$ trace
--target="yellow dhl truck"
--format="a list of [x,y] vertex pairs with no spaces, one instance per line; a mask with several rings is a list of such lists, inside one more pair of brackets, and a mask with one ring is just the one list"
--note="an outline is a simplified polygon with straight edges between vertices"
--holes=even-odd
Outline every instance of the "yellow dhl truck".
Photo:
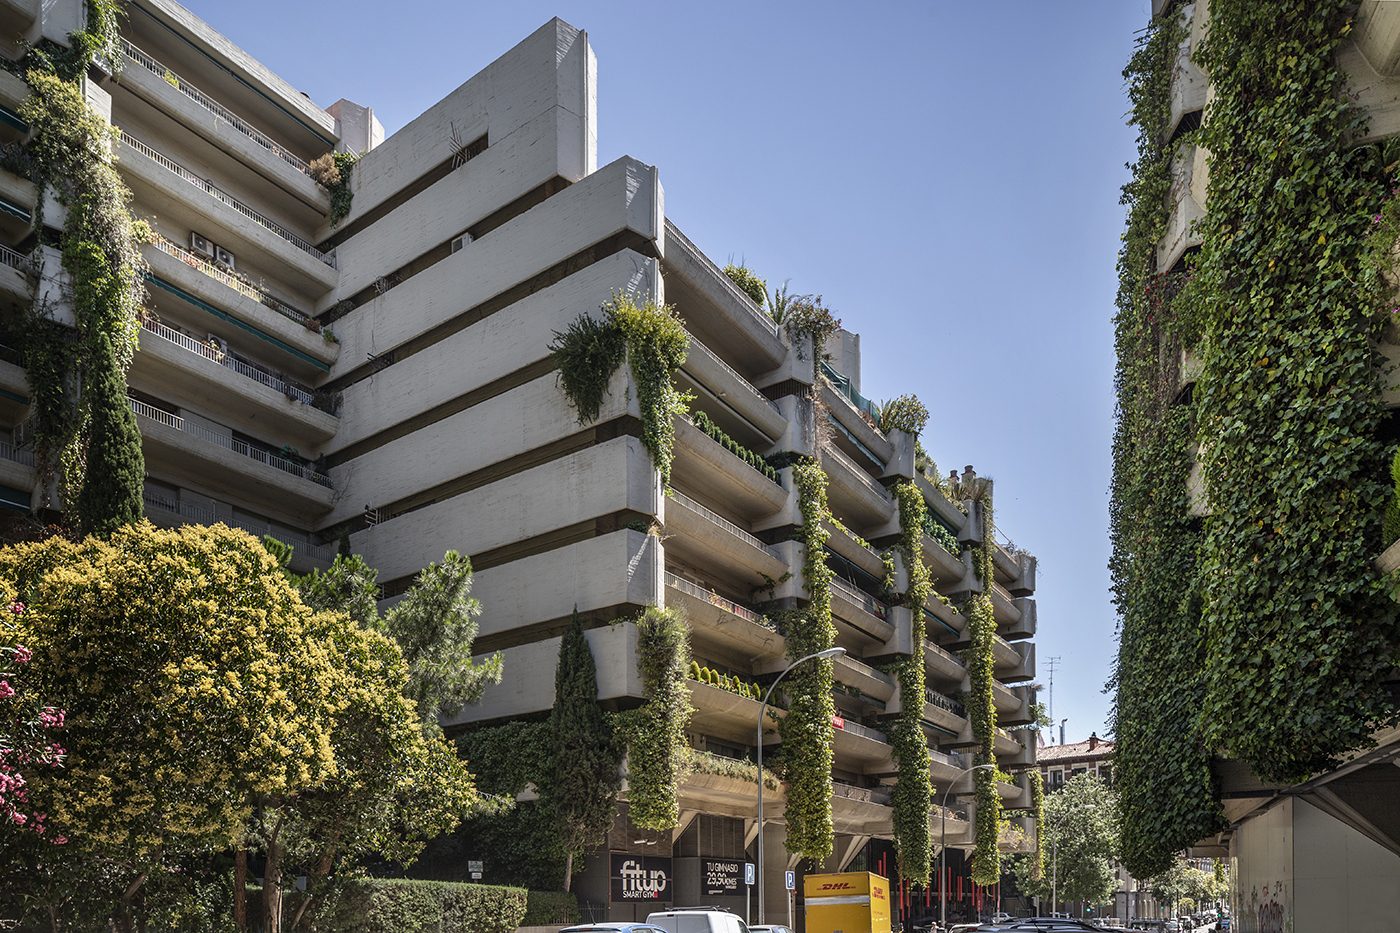
[[850,872],[834,874],[807,875],[804,880],[806,933],[891,933],[890,885],[886,878],[867,872]]

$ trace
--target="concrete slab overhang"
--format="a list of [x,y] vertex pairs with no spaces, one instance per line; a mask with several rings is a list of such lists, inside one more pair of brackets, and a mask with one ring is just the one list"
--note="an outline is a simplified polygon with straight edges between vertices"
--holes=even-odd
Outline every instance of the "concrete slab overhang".
[[790,492],[722,446],[685,417],[677,417],[675,421],[675,456],[672,467],[673,481],[677,487],[715,501],[722,501],[735,512],[751,519],[758,519],[772,514],[787,504]]

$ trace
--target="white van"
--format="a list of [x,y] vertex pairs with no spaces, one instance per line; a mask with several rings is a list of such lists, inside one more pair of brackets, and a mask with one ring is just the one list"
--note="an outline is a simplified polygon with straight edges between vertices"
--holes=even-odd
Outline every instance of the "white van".
[[736,915],[721,908],[712,908],[697,907],[655,912],[648,915],[646,923],[665,929],[668,933],[750,933],[747,925]]

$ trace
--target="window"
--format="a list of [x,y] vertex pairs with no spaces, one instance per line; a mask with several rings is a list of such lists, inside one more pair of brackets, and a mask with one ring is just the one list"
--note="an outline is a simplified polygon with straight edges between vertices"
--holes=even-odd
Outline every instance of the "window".
[[1062,770],[1058,769],[1048,771],[1049,785],[1049,789],[1052,791],[1058,790],[1063,787],[1064,781],[1064,774]]

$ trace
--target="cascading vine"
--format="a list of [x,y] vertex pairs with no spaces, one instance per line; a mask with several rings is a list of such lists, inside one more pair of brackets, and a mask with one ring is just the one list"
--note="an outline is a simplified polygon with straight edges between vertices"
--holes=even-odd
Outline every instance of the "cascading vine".
[[[991,491],[989,485],[981,499],[983,522],[982,543],[972,549],[974,571],[981,586],[980,592],[973,594],[964,610],[968,618],[969,647],[964,652],[970,687],[965,706],[977,741],[974,765],[996,765],[994,748],[997,720],[993,689],[996,626],[991,596],[994,574],[992,553],[994,532]],[[978,885],[993,885],[1000,880],[1000,853],[997,847],[1001,820],[1001,800],[996,787],[1000,772],[994,769],[974,770],[976,809],[976,844],[972,880]]]
[[889,734],[899,766],[898,782],[892,793],[894,843],[898,854],[901,877],[916,883],[927,884],[932,866],[932,842],[928,816],[933,794],[930,777],[930,758],[922,724],[925,689],[925,670],[922,646],[924,605],[932,590],[931,576],[922,559],[922,537],[926,506],[916,485],[911,482],[897,485],[894,490],[899,504],[901,531],[898,547],[909,577],[909,585],[903,600],[913,616],[913,653],[895,661],[894,669],[900,688],[902,714]]
[[[130,195],[110,161],[114,130],[89,107],[79,83],[98,56],[110,64],[121,61],[117,43],[118,4],[109,0],[88,0],[88,29],[69,34],[69,49],[45,40],[31,48],[14,69],[33,91],[19,110],[33,131],[25,149],[42,204],[44,189],[51,189],[69,212],[61,240],[63,266],[72,278],[76,339],[70,339],[46,317],[50,309],[35,306],[27,322],[26,365],[34,400],[34,437],[44,505],[49,482],[61,466],[65,503],[115,503],[117,513],[141,515],[142,474],[139,436],[130,413],[113,410],[100,422],[104,435],[91,445],[93,399],[85,387],[123,381],[136,347],[138,315],[144,296],[141,274],[145,267],[139,248],[150,232],[134,221],[127,207]],[[108,486],[80,501],[90,447],[123,465],[121,482],[112,484],[106,463],[97,466]],[[103,530],[103,516],[79,514],[80,524],[92,530]]]
[[636,622],[638,633],[637,655],[646,703],[636,710],[623,714],[623,733],[629,748],[628,796],[631,821],[642,828],[659,831],[673,828],[679,821],[677,783],[687,757],[685,731],[693,710],[689,703],[685,674],[690,665],[689,629],[680,611],[649,607]]
[[[827,659],[806,662],[791,671],[783,683],[790,700],[789,713],[780,725],[784,761],[789,782],[785,810],[788,851],[812,859],[825,859],[834,849],[834,832],[831,812],[834,702],[832,698],[833,662]],[[816,461],[804,458],[793,466],[793,478],[803,522],[804,573],[809,602],[804,609],[788,611],[783,617],[788,656],[792,661],[834,647],[836,632],[831,615],[830,581],[834,575],[825,563],[824,548],[829,533],[822,527],[830,515],[826,496],[827,476]]]
[[1038,881],[1043,877],[1045,860],[1043,842],[1044,830],[1044,793],[1042,776],[1038,767],[1029,770],[1032,799],[1032,814],[1036,828],[1036,845],[1032,856],[1030,876],[1033,881]]

